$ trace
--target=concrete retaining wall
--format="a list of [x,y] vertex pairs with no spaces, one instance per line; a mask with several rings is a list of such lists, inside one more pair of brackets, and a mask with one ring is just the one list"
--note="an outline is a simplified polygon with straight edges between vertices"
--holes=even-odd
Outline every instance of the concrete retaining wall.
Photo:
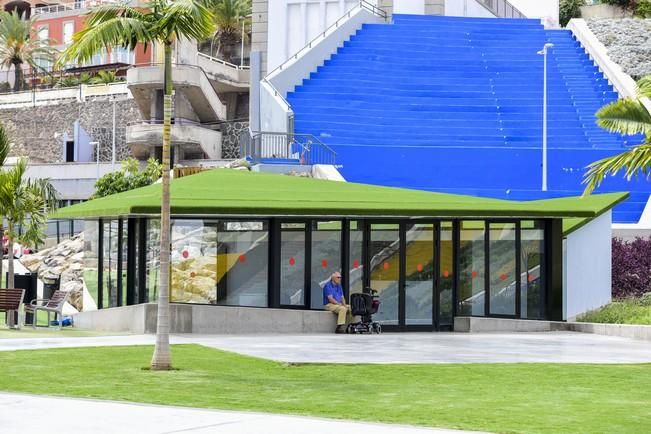
[[[296,310],[216,306],[180,304],[170,304],[170,333],[223,334],[272,333],[332,333],[336,325],[336,317],[331,312]],[[101,331],[126,332],[139,334],[156,332],[157,304],[151,303],[85,312],[74,315],[74,323],[77,328]]]
[[574,322],[563,322],[509,319],[491,318],[469,317],[456,317],[454,323],[454,332],[486,333],[513,332],[536,332],[567,331],[597,334],[611,336],[645,340],[651,341],[651,326],[645,325],[611,324],[588,323]]

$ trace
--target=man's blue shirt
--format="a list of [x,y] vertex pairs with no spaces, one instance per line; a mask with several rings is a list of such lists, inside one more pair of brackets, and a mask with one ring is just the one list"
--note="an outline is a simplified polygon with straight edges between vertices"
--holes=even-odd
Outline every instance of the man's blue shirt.
[[325,305],[329,303],[328,296],[331,296],[339,303],[343,302],[343,290],[341,285],[337,284],[330,280],[324,285],[323,290],[323,304]]

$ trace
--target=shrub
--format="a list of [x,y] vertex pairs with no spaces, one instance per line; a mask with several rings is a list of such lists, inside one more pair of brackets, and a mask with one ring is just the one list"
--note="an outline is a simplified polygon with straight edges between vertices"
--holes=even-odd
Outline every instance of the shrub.
[[639,237],[632,241],[625,241],[615,238],[612,242],[612,293],[614,298],[640,297],[644,294],[651,291],[651,238],[645,239]]
[[585,4],[585,0],[561,0],[560,2],[559,17],[561,26],[566,26],[570,19],[575,18],[579,18],[581,15],[580,7]]
[[640,0],[635,10],[635,16],[639,18],[651,18],[651,0]]
[[0,82],[0,93],[4,93],[9,92],[12,90],[12,87],[9,82],[3,81],[4,82]]

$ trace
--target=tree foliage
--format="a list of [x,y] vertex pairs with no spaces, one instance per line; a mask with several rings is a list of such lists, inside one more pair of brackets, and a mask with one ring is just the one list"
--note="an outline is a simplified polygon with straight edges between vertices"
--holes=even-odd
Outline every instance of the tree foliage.
[[581,15],[580,7],[585,4],[585,0],[561,0],[559,7],[559,20],[562,27],[566,26],[570,19],[575,18],[579,18]]
[[[235,45],[244,39],[247,40],[248,31],[251,25],[250,16],[252,9],[251,0],[212,0],[210,7],[214,17],[216,31],[212,39],[217,42],[217,51],[218,55],[228,61],[232,62],[234,57]],[[245,30],[243,34],[242,30],[243,23]]]
[[616,298],[639,297],[646,293],[651,291],[651,238],[642,238],[638,237],[631,241],[626,241],[616,238],[612,240],[612,295]]
[[137,160],[133,158],[129,158],[123,162],[121,170],[104,175],[95,183],[95,192],[92,198],[98,198],[150,185],[160,178],[162,169],[162,165],[157,162],[154,158],[150,158],[147,162],[146,167],[141,171]]
[[607,176],[614,176],[623,171],[625,177],[629,180],[642,174],[647,177],[651,174],[651,115],[646,105],[650,103],[647,98],[651,97],[651,77],[644,77],[638,81],[638,97],[634,99],[626,98],[615,101],[603,107],[596,113],[598,125],[609,131],[626,135],[643,134],[645,138],[642,143],[616,155],[599,160],[588,165],[583,182],[586,186],[583,194],[589,194],[597,188]]
[[0,66],[7,69],[14,66],[14,74],[15,78],[14,87],[14,92],[23,89],[23,75],[22,64],[28,64],[32,69],[39,70],[44,69],[39,65],[39,61],[45,61],[50,62],[54,60],[58,51],[50,45],[52,45],[52,39],[39,39],[37,35],[32,31],[36,18],[26,19],[16,11],[10,12],[0,11]]

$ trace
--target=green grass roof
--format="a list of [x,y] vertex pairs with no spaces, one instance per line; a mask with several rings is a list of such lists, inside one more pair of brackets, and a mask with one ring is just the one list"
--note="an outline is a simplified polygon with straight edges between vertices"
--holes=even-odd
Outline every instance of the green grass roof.
[[[173,180],[171,186],[172,202],[172,215],[182,216],[229,215],[264,216],[321,216],[450,217],[554,217],[594,218],[628,197],[628,193],[616,193],[523,202],[500,200],[352,183],[330,181],[290,176],[224,169],[216,169]],[[160,211],[160,183],[63,208],[57,211],[53,217],[62,219],[71,218],[122,217],[137,215],[157,215]]]

